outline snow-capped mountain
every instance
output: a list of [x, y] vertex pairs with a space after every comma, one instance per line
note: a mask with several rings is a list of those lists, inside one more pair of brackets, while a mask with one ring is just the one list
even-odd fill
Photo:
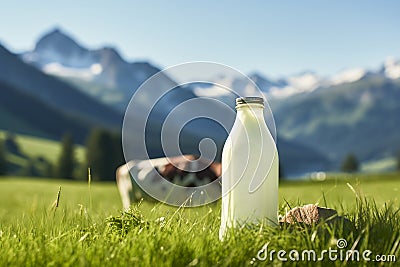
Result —
[[252, 80], [247, 79], [240, 77], [235, 77], [220, 75], [219, 77], [213, 80], [213, 84], [209, 84], [205, 85], [204, 84], [198, 85], [194, 85], [194, 91], [198, 96], [217, 97], [232, 96], [236, 96], [229, 90], [232, 90], [241, 95], [257, 95], [257, 86], [260, 87], [260, 86], [255, 84], [258, 82], [263, 85], [266, 91], [270, 88], [272, 84], [265, 78], [260, 75], [253, 76]]
[[[236, 77], [226, 77], [215, 79], [214, 82], [221, 85], [231, 88], [243, 95], [255, 95], [257, 92], [257, 87], [264, 93], [267, 98], [272, 99], [280, 99], [303, 93], [309, 93], [321, 87], [327, 87], [344, 83], [354, 82], [362, 78], [366, 75], [367, 71], [360, 68], [341, 72], [329, 78], [323, 77], [313, 72], [305, 72], [276, 80], [268, 78], [259, 73], [253, 73], [248, 76], [253, 82], [246, 79], [240, 79]], [[200, 96], [206, 96], [221, 97], [230, 93], [216, 85], [211, 87], [199, 87], [195, 88], [195, 93]]]
[[[155, 108], [149, 126], [153, 133], [159, 133], [160, 122], [179, 103], [200, 96], [207, 96], [219, 99], [234, 106], [236, 96], [228, 90], [233, 89], [243, 95], [257, 95], [259, 87], [270, 102], [280, 136], [279, 140], [288, 140], [293, 143], [281, 145], [280, 154], [283, 158], [285, 168], [297, 173], [307, 170], [326, 169], [321, 167], [310, 168], [310, 163], [314, 163], [325, 156], [327, 161], [338, 163], [347, 152], [354, 152], [361, 161], [376, 159], [392, 156], [399, 142], [398, 115], [400, 111], [398, 102], [400, 83], [400, 61], [389, 58], [378, 68], [374, 70], [362, 68], [346, 69], [328, 78], [313, 72], [304, 72], [279, 78], [271, 78], [255, 71], [249, 75], [250, 80], [223, 73], [216, 73], [213, 84], [196, 84], [175, 90], [173, 94], [166, 97]], [[85, 48], [63, 32], [56, 29], [43, 36], [33, 50], [20, 55], [24, 61], [46, 73], [55, 76], [74, 85], [67, 87], [57, 79], [50, 77], [53, 87], [44, 82], [34, 86], [31, 93], [37, 94], [36, 90], [49, 89], [40, 95], [45, 98], [56, 92], [50, 88], [65, 87], [64, 93], [76, 87], [88, 94], [124, 112], [130, 97], [146, 79], [160, 70], [147, 62], [129, 62], [122, 58], [115, 48], [105, 47], [98, 49]], [[164, 86], [175, 85], [173, 80], [166, 76], [145, 92], [137, 108], [140, 115], [140, 108], [149, 104], [147, 100]], [[203, 137], [205, 124], [189, 127], [185, 140], [187, 149], [192, 149], [193, 139]], [[304, 148], [293, 149], [295, 144], [304, 145], [318, 153], [307, 152], [309, 156], [322, 153], [322, 156], [316, 156], [303, 164], [299, 159], [304, 157]], [[18, 86], [24, 88], [34, 82], [29, 82], [25, 79], [17, 79], [24, 76], [18, 73], [13, 76]], [[158, 154], [159, 144], [154, 143], [153, 153]], [[364, 133], [374, 133], [380, 137], [372, 138]], [[222, 145], [222, 135], [214, 133]], [[12, 76], [4, 72], [3, 77], [8, 79]], [[28, 65], [27, 71], [38, 71]], [[60, 96], [58, 106], [65, 104]], [[299, 170], [294, 170], [294, 163], [298, 163]], [[85, 107], [91, 109], [91, 105], [81, 105]], [[76, 100], [83, 97], [76, 97], [71, 103]], [[174, 75], [169, 75], [178, 81]], [[210, 110], [214, 107], [207, 105]], [[72, 110], [76, 108], [67, 107]]]
[[[128, 62], [123, 59], [115, 48], [108, 47], [92, 50], [85, 48], [58, 28], [41, 37], [33, 50], [22, 54], [22, 59], [26, 62], [35, 66], [48, 74], [54, 75], [65, 79], [89, 94], [123, 111], [134, 91], [148, 78], [157, 73], [159, 69], [147, 62]], [[313, 72], [305, 72], [276, 79], [269, 78], [258, 72], [250, 73], [249, 77], [253, 82], [246, 79], [219, 74], [213, 81], [215, 85], [195, 85], [193, 89], [196, 95], [230, 99], [232, 95], [225, 87], [233, 89], [243, 95], [255, 95], [259, 87], [268, 99], [280, 99], [303, 93], [309, 93], [321, 88], [327, 88], [342, 84], [356, 82], [370, 74], [381, 75], [390, 79], [400, 79], [400, 62], [388, 57], [380, 70], [374, 71], [358, 68], [344, 70], [330, 77], [324, 77]]]
[[263, 92], [268, 99], [280, 99], [303, 93], [309, 93], [321, 88], [329, 88], [333, 86], [337, 86], [343, 84], [356, 82], [369, 76], [374, 75], [389, 79], [400, 79], [400, 60], [397, 61], [392, 58], [388, 58], [384, 63], [380, 70], [369, 70], [362, 68], [347, 69], [329, 77], [324, 77], [313, 72], [306, 72], [277, 79], [271, 79], [259, 73], [253, 73], [248, 76], [254, 83], [246, 79], [240, 79], [236, 77], [230, 77], [220, 76], [214, 80], [216, 85], [212, 86], [203, 86], [195, 88], [195, 92], [198, 96], [225, 97], [230, 93], [226, 90], [223, 90], [218, 84], [232, 89], [244, 95], [254, 95], [258, 91], [257, 87]]
[[54, 138], [60, 138], [64, 133], [69, 132], [73, 135], [76, 140], [82, 143], [85, 142], [86, 136], [91, 127], [102, 127], [110, 129], [118, 129], [122, 119], [122, 114], [103, 104], [72, 86], [54, 77], [45, 74], [41, 71], [27, 64], [21, 60], [19, 56], [14, 54], [0, 44], [0, 89], [1, 93], [0, 114], [2, 118], [0, 121], [0, 128], [25, 133]]
[[135, 62], [131, 63], [124, 60], [115, 48], [108, 47], [92, 50], [85, 48], [59, 29], [55, 29], [39, 39], [33, 51], [26, 52], [21, 55], [22, 59], [26, 62], [38, 68], [48, 74], [60, 77], [71, 83], [87, 93], [123, 111], [135, 91], [145, 80], [159, 71], [159, 69], [147, 62]]
[[82, 69], [89, 68], [98, 61], [94, 54], [81, 46], [70, 37], [63, 33], [58, 29], [54, 29], [54, 30], [46, 34], [38, 40], [34, 49], [32, 52], [28, 52], [23, 55], [23, 59], [34, 63], [40, 67], [44, 67], [48, 64], [57, 63], [67, 68], [71, 68]]
[[311, 72], [305, 72], [297, 75], [290, 76], [284, 80], [284, 86], [271, 88], [268, 94], [270, 98], [281, 98], [288, 97], [292, 95], [300, 93], [311, 92], [320, 87], [323, 82], [322, 78], [316, 74]]
[[354, 68], [356, 69], [351, 69], [343, 71], [335, 75], [330, 78], [329, 83], [331, 85], [338, 85], [340, 84], [354, 82], [359, 80], [365, 76], [367, 72], [365, 69], [361, 68]]
[[356, 82], [371, 75], [375, 75], [390, 79], [400, 79], [400, 60], [396, 60], [392, 58], [389, 58], [385, 60], [381, 70], [368, 70], [364, 68], [359, 68], [347, 69], [329, 77], [323, 77], [312, 72], [307, 72], [297, 75], [287, 77], [280, 80], [280, 86], [265, 87], [264, 85], [256, 82], [260, 89], [266, 92], [272, 98], [282, 98], [301, 93], [306, 93], [311, 92], [319, 88], [326, 88], [343, 84]]
[[382, 68], [381, 73], [383, 73], [387, 78], [394, 79], [399, 79], [400, 77], [400, 60], [397, 60], [397, 62], [394, 58], [390, 57], [386, 59]]
[[315, 74], [310, 72], [307, 72], [277, 80], [267, 78], [259, 73], [253, 73], [248, 76], [251, 80], [251, 81], [247, 79], [234, 77], [226, 77], [224, 76], [214, 80], [215, 85], [207, 87], [202, 86], [195, 88], [195, 93], [200, 96], [206, 96], [221, 97], [229, 94], [228, 90], [223, 90], [220, 85], [231, 88], [242, 95], [257, 95], [258, 88], [264, 93], [267, 98], [284, 98], [296, 94], [306, 92], [310, 92], [320, 87], [323, 82], [322, 78]]

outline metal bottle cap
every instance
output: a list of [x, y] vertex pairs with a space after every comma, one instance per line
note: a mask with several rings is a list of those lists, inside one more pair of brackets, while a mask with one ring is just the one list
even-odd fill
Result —
[[260, 104], [264, 106], [264, 99], [261, 97], [239, 97], [241, 98], [236, 98], [236, 108], [238, 105], [245, 104]]

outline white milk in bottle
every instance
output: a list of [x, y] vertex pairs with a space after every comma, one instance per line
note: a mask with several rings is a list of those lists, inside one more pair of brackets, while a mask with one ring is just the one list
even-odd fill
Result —
[[236, 105], [237, 113], [235, 122], [229, 135], [225, 143], [222, 154], [222, 201], [221, 224], [219, 236], [222, 241], [230, 227], [234, 228], [246, 223], [262, 223], [270, 225], [277, 225], [278, 191], [279, 160], [276, 145], [265, 122], [263, 111], [264, 109], [264, 100], [260, 97], [244, 97], [236, 99]]

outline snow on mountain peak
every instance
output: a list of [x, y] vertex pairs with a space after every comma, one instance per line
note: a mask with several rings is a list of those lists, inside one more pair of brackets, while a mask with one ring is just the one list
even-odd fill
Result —
[[42, 69], [45, 73], [62, 77], [68, 77], [79, 78], [83, 80], [89, 81], [91, 80], [97, 75], [101, 74], [101, 73], [103, 69], [101, 65], [99, 64], [93, 64], [88, 68], [76, 68], [66, 67], [59, 63], [55, 62], [51, 63], [49, 63], [45, 65], [44, 65]]
[[197, 96], [206, 97], [220, 97], [229, 95], [230, 93], [229, 89], [234, 87], [234, 78], [221, 75], [215, 79], [214, 84], [207, 86], [195, 86], [193, 90], [194, 92]]
[[292, 76], [287, 79], [288, 81], [289, 86], [297, 88], [299, 91], [304, 92], [309, 92], [314, 90], [319, 87], [321, 79], [320, 77], [313, 73], [308, 72], [303, 74]]
[[[56, 28], [41, 37], [34, 50], [23, 54], [22, 59], [49, 74], [66, 77], [74, 77], [96, 82], [111, 88], [124, 88], [129, 94], [134, 83], [137, 88], [147, 77], [149, 77], [159, 70], [151, 66], [136, 64], [131, 64], [124, 60], [118, 51], [112, 47], [105, 47], [94, 50], [89, 49], [81, 45], [60, 29]], [[230, 76], [220, 76], [213, 79], [216, 84], [212, 86], [193, 86], [193, 91], [200, 96], [227, 97], [230, 93], [228, 87], [244, 95], [257, 95], [257, 87], [270, 98], [285, 98], [296, 94], [312, 92], [318, 88], [358, 81], [367, 75], [367, 69], [358, 68], [343, 71], [330, 77], [324, 77], [312, 72], [306, 72], [278, 79], [270, 79], [258, 72], [254, 72], [248, 76], [254, 82], [249, 82], [249, 80]], [[400, 78], [400, 62], [388, 57], [378, 74], [391, 79]]]
[[289, 77], [286, 79], [286, 84], [279, 86], [272, 86], [269, 91], [269, 95], [274, 98], [283, 98], [288, 97], [295, 94], [307, 92], [311, 92], [321, 86], [322, 78], [315, 74], [311, 72], [307, 72]]
[[366, 73], [366, 70], [361, 68], [354, 68], [356, 69], [351, 69], [343, 71], [335, 75], [331, 78], [329, 83], [332, 85], [338, 85], [344, 83], [348, 83], [357, 81], [364, 77]]
[[400, 78], [400, 61], [396, 61], [394, 58], [390, 57], [386, 59], [384, 63], [384, 72], [385, 76], [391, 79], [396, 79]]
[[[88, 68], [95, 63], [97, 63], [87, 49], [81, 46], [72, 38], [59, 29], [57, 28], [42, 36], [37, 42], [34, 50], [27, 52], [22, 55], [22, 58], [27, 62], [33, 63], [40, 68], [44, 68], [47, 64], [58, 63], [68, 68], [75, 68], [79, 69], [84, 68]], [[51, 65], [47, 68], [53, 68], [56, 65]]]
[[101, 64], [95, 63], [96, 64], [92, 64], [90, 68], [91, 72], [95, 75], [99, 75], [103, 70], [103, 68]]
[[282, 88], [281, 88], [274, 86], [273, 88], [272, 86], [268, 94], [274, 98], [285, 98], [298, 93], [300, 92], [295, 88], [291, 86], [286, 86]]

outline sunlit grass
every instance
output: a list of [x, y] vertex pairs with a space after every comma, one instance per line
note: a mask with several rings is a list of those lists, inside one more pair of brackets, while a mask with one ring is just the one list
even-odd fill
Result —
[[[296, 182], [282, 183], [280, 189], [280, 214], [290, 206], [317, 202], [321, 205], [337, 209], [340, 215], [345, 215], [352, 222], [352, 226], [338, 224], [334, 226], [320, 225], [309, 227], [280, 227], [254, 226], [231, 232], [230, 237], [222, 243], [218, 238], [220, 207], [219, 202], [198, 208], [177, 208], [153, 202], [143, 202], [139, 205], [134, 205], [129, 213], [120, 212], [121, 206], [115, 183], [91, 183], [92, 208], [91, 206], [88, 183], [59, 180], [35, 180], [14, 178], [0, 179], [0, 265], [6, 266], [262, 266], [274, 264], [288, 266], [292, 266], [294, 262], [260, 261], [256, 256], [264, 245], [268, 243], [268, 250], [314, 249], [316, 253], [329, 248], [337, 248], [336, 243], [338, 239], [345, 238], [348, 244], [348, 248], [355, 244], [355, 248], [361, 250], [371, 249], [374, 254], [392, 254], [400, 258], [400, 217], [398, 193], [392, 189], [399, 186], [399, 178], [394, 177], [381, 179], [370, 179], [330, 181], [316, 183]], [[331, 262], [327, 257], [324, 262], [296, 262], [297, 266], [344, 266], [342, 261]], [[51, 207], [57, 196], [59, 186], [61, 186], [59, 205], [56, 209]], [[346, 266], [366, 266], [367, 262], [348, 262]]]

